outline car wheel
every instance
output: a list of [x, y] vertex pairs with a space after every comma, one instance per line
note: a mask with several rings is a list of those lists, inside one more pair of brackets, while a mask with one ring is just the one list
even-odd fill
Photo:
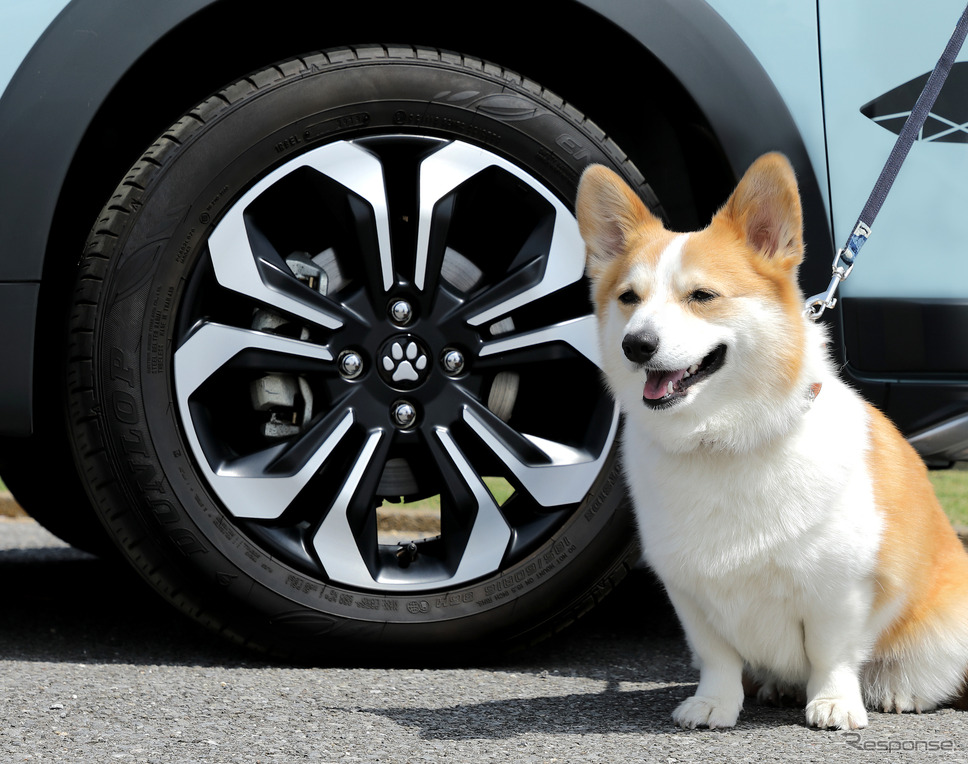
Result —
[[[432, 653], [442, 645], [474, 644], [485, 650], [537, 638], [576, 618], [614, 585], [638, 556], [617, 464], [618, 412], [599, 380], [595, 324], [583, 275], [583, 251], [572, 206], [579, 173], [590, 161], [610, 165], [657, 207], [646, 183], [617, 147], [577, 111], [529, 81], [480, 61], [427, 49], [337, 49], [282, 63], [227, 86], [177, 121], [133, 166], [93, 229], [80, 267], [72, 329], [69, 402], [73, 443], [85, 482], [103, 522], [120, 549], [163, 595], [194, 617], [243, 642], [292, 655], [320, 656], [381, 643]], [[386, 528], [388, 518], [404, 525], [394, 537]]]

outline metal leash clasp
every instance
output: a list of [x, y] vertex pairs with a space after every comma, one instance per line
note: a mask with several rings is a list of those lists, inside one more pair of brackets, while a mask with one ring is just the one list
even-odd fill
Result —
[[859, 250], [870, 234], [870, 227], [863, 223], [858, 223], [846, 247], [839, 249], [835, 255], [832, 266], [832, 275], [826, 291], [808, 298], [805, 302], [804, 315], [814, 321], [818, 320], [826, 309], [833, 308], [837, 302], [835, 295], [840, 285], [849, 275], [853, 269]]
[[815, 321], [819, 319], [825, 310], [835, 307], [837, 301], [835, 294], [841, 282], [846, 279], [853, 267], [853, 263], [847, 264], [843, 257], [846, 250], [842, 248], [837, 253], [834, 259], [831, 279], [826, 290], [807, 299], [805, 303], [804, 315], [810, 319]]

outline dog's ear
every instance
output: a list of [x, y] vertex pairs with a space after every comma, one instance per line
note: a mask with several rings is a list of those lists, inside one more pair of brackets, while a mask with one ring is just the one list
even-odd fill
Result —
[[791, 269], [799, 265], [804, 253], [802, 212], [795, 174], [788, 160], [780, 153], [770, 153], [759, 158], [747, 171], [719, 214], [724, 215], [737, 227], [749, 246], [763, 256]]
[[591, 165], [584, 171], [578, 188], [576, 205], [579, 228], [586, 245], [586, 269], [590, 277], [596, 278], [611, 261], [625, 251], [631, 236], [644, 226], [661, 225], [660, 221], [652, 214], [638, 196], [616, 173], [601, 165]]

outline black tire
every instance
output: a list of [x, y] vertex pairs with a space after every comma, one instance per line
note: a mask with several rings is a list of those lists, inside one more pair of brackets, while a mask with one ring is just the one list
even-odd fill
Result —
[[[381, 643], [431, 655], [445, 645], [490, 649], [539, 638], [574, 619], [614, 586], [637, 559], [635, 536], [616, 465], [617, 416], [595, 368], [591, 312], [571, 208], [580, 171], [591, 161], [610, 165], [657, 207], [640, 174], [590, 120], [533, 83], [483, 62], [433, 50], [373, 48], [331, 51], [281, 63], [230, 85], [179, 120], [133, 166], [93, 229], [81, 264], [72, 319], [69, 407], [73, 444], [87, 488], [110, 535], [147, 581], [183, 611], [239, 641], [283, 654], [323, 658]], [[415, 499], [440, 495], [439, 534], [395, 547], [379, 537], [374, 506], [381, 497]], [[441, 183], [433, 207], [420, 211], [416, 194], [418, 166], [429, 183]], [[516, 492], [499, 509], [480, 477], [493, 474]]]

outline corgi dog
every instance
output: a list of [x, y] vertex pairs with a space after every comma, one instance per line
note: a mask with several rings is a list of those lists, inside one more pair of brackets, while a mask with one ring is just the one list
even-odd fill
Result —
[[584, 171], [577, 194], [577, 214], [597, 317], [604, 379], [623, 412], [622, 460], [647, 562], [660, 578], [680, 620], [700, 675], [696, 693], [674, 709], [673, 720], [684, 728], [735, 726], [752, 679], [760, 701], [802, 697], [808, 726], [853, 730], [868, 725], [867, 708], [907, 713], [965, 702], [968, 667], [968, 556], [937, 501], [922, 461], [889, 421], [842, 382], [826, 355], [824, 327], [805, 316], [796, 274], [804, 253], [801, 205], [794, 172], [784, 156], [773, 153], [756, 160], [706, 229], [688, 233], [670, 232], [615, 173], [595, 164]]

